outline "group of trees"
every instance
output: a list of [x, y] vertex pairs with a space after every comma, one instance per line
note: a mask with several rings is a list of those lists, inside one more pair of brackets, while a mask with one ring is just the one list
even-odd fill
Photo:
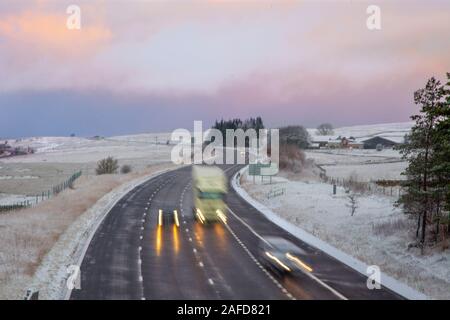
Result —
[[322, 123], [324, 124], [320, 124], [317, 128], [317, 132], [316, 130], [317, 135], [327, 136], [328, 135], [333, 135], [334, 133], [333, 127], [332, 124], [328, 123]]
[[414, 103], [420, 106], [420, 112], [410, 118], [416, 122], [404, 143], [399, 148], [401, 154], [408, 162], [408, 166], [403, 174], [407, 177], [403, 185], [405, 192], [400, 198], [398, 202], [404, 209], [405, 213], [413, 215], [417, 220], [415, 231], [419, 246], [423, 249], [426, 243], [435, 243], [442, 242], [446, 247], [446, 239], [449, 235], [450, 205], [450, 73], [447, 73], [448, 82], [444, 85], [434, 78], [429, 79], [425, 87], [416, 91], [414, 95]]
[[[284, 126], [279, 129], [280, 144], [295, 145], [302, 149], [308, 148], [311, 142], [311, 138], [307, 130], [303, 126], [295, 125]], [[248, 129], [255, 129], [258, 135], [260, 130], [265, 128], [261, 117], [257, 117], [244, 120], [237, 118], [229, 120], [224, 120], [216, 121], [212, 127], [213, 129], [217, 129], [222, 133], [223, 137], [226, 137], [226, 129], [243, 129], [244, 131]], [[316, 133], [319, 135], [330, 135], [334, 134], [333, 126], [329, 123], [323, 123], [317, 127]]]
[[297, 126], [287, 126], [279, 128], [279, 133], [280, 145], [286, 144], [287, 145], [295, 145], [301, 149], [305, 149], [309, 147], [310, 141], [310, 136], [307, 130], [302, 126], [295, 125]]
[[[280, 144], [297, 145], [301, 149], [305, 149], [309, 147], [311, 143], [311, 138], [307, 130], [303, 126], [295, 125], [286, 126], [279, 129], [280, 137]], [[317, 127], [316, 134], [324, 136], [325, 135], [333, 135], [334, 133], [333, 126], [329, 123], [323, 123]]]
[[[280, 164], [279, 162], [280, 169], [288, 170], [294, 172], [298, 172], [302, 170], [305, 162], [305, 157], [302, 150], [308, 147], [310, 143], [310, 137], [307, 130], [301, 126], [287, 126], [279, 128], [280, 149], [279, 147], [280, 156]], [[214, 129], [218, 129], [225, 138], [226, 136], [226, 129], [243, 129], [244, 131], [248, 129], [255, 129], [258, 134], [258, 129], [264, 129], [263, 121], [260, 116], [255, 118], [251, 118], [244, 120], [237, 118], [229, 120], [224, 120], [216, 121], [212, 127]], [[270, 152], [270, 143], [269, 145], [269, 154]]]
[[[217, 119], [211, 129], [216, 129], [220, 131], [222, 135], [223, 139], [223, 145], [226, 146], [226, 130], [229, 129], [236, 130], [241, 128], [244, 132], [249, 129], [254, 129], [258, 138], [259, 136], [259, 130], [265, 128], [263, 122], [262, 118], [258, 116], [259, 117], [242, 120], [240, 118], [236, 118], [228, 120], [224, 120], [222, 119], [218, 122]], [[207, 142], [205, 142], [205, 145], [209, 143], [209, 138], [207, 138]], [[248, 145], [248, 141], [246, 141], [246, 146]]]
[[251, 118], [243, 120], [236, 118], [229, 120], [224, 120], [222, 119], [219, 121], [216, 120], [212, 128], [217, 129], [222, 133], [223, 137], [226, 137], [226, 129], [232, 129], [234, 130], [239, 129], [243, 129], [244, 131], [248, 129], [255, 129], [258, 134], [259, 129], [264, 129], [263, 119], [259, 116], [255, 118]]

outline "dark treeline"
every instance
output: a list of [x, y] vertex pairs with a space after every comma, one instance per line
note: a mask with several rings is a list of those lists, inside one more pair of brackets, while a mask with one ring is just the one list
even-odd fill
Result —
[[228, 120], [224, 120], [222, 119], [219, 121], [216, 120], [212, 128], [217, 129], [222, 132], [223, 137], [226, 137], [226, 129], [232, 129], [234, 130], [239, 129], [243, 129], [244, 131], [248, 129], [254, 129], [258, 132], [259, 129], [264, 129], [263, 119], [259, 116], [255, 118], [251, 118], [243, 120], [236, 118]]
[[[218, 129], [222, 134], [223, 140], [223, 145], [226, 145], [226, 130], [229, 129], [235, 130], [240, 129], [244, 130], [244, 132], [249, 129], [253, 129], [257, 131], [256, 132], [257, 137], [259, 137], [259, 130], [265, 128], [263, 122], [262, 118], [258, 116], [255, 118], [251, 118], [243, 120], [236, 118], [228, 120], [224, 120], [222, 119], [218, 122], [217, 119], [211, 129]], [[246, 141], [246, 146], [248, 146], [248, 141]]]

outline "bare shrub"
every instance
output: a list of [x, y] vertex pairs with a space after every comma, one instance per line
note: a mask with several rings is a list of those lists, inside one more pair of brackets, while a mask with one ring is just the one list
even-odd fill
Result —
[[350, 208], [351, 214], [351, 216], [355, 216], [354, 215], [359, 206], [358, 205], [358, 199], [356, 194], [355, 193], [351, 193], [347, 196], [349, 203], [348, 201], [347, 207]]
[[132, 167], [129, 165], [122, 165], [120, 170], [121, 174], [127, 174], [131, 172], [132, 171]]
[[279, 150], [279, 166], [281, 170], [291, 171], [292, 172], [297, 173], [301, 172], [304, 167], [305, 163], [305, 155], [303, 151], [296, 145], [292, 144], [281, 144]]
[[97, 175], [108, 174], [112, 174], [117, 173], [118, 167], [118, 160], [117, 160], [112, 157], [107, 157], [107, 158], [100, 160], [97, 165], [96, 171]]

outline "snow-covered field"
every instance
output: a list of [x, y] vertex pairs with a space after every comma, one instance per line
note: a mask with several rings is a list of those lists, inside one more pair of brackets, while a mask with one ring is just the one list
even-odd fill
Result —
[[[347, 179], [351, 176], [356, 177], [358, 181], [391, 180], [400, 180], [405, 178], [399, 174], [406, 168], [406, 163], [401, 159], [401, 155], [397, 150], [389, 149], [385, 149], [380, 151], [368, 149], [320, 149], [318, 150], [308, 150], [305, 152], [307, 157], [312, 159], [326, 171], [327, 176], [342, 179]], [[406, 122], [404, 123], [397, 123], [373, 125], [367, 125], [338, 128], [334, 130], [334, 136], [353, 137], [360, 141], [376, 136], [384, 137], [400, 143], [404, 141], [404, 136], [408, 134], [413, 124], [412, 122]], [[318, 137], [315, 129], [307, 129], [313, 139]]]
[[327, 175], [334, 178], [349, 179], [349, 177], [354, 177], [357, 181], [366, 182], [378, 180], [403, 180], [405, 177], [401, 173], [406, 167], [406, 162], [395, 162], [393, 163], [367, 164], [340, 165], [332, 166], [322, 166], [326, 171]]
[[397, 150], [387, 149], [381, 151], [369, 150], [329, 149], [331, 150], [306, 150], [305, 155], [326, 170], [326, 175], [334, 178], [347, 179], [351, 176], [355, 178], [359, 181], [365, 182], [379, 180], [401, 180], [405, 178], [401, 174], [406, 167], [406, 162], [402, 161], [401, 156]]
[[[396, 142], [400, 143], [404, 141], [404, 137], [411, 129], [414, 123], [412, 122], [403, 122], [399, 123], [376, 124], [370, 125], [361, 125], [345, 127], [342, 127], [334, 129], [334, 136], [353, 137], [358, 140], [368, 139], [375, 136], [379, 136], [387, 138]], [[317, 135], [317, 129], [308, 129], [308, 131], [313, 138]]]
[[80, 163], [82, 164], [96, 162], [101, 159], [106, 155], [110, 155], [120, 160], [129, 160], [138, 159], [143, 161], [147, 160], [149, 163], [157, 161], [168, 161], [168, 157], [171, 147], [166, 144], [171, 135], [168, 133], [162, 133], [158, 134], [142, 134], [123, 136], [100, 138], [56, 137], [39, 137], [23, 139], [17, 142], [11, 142], [12, 146], [34, 147], [37, 153], [28, 155], [1, 159], [1, 162], [6, 163], [54, 162], [59, 163]]
[[0, 193], [0, 205], [11, 205], [19, 203], [28, 201], [34, 203], [32, 202], [36, 202], [36, 201], [35, 197], [21, 195], [11, 194]]
[[[260, 183], [258, 178], [253, 185], [253, 179], [245, 177], [242, 182], [242, 186], [252, 197], [274, 211], [278, 215], [337, 248], [369, 265], [378, 265], [382, 271], [433, 298], [450, 299], [450, 250], [443, 252], [437, 248], [422, 257], [416, 248], [408, 248], [408, 244], [413, 243], [414, 221], [409, 220], [394, 204], [394, 198], [377, 195], [365, 195], [357, 197], [358, 207], [355, 214], [351, 216], [348, 195], [343, 188], [339, 188], [334, 196], [332, 186], [315, 180], [291, 181], [277, 176], [272, 185]], [[284, 187], [285, 194], [277, 197], [267, 198], [268, 192]]]
[[156, 164], [170, 162], [170, 153], [172, 146], [167, 144], [171, 134], [165, 133], [158, 134], [142, 134], [93, 139], [73, 137], [38, 137], [22, 139], [8, 142], [13, 146], [34, 147], [37, 153], [26, 155], [0, 159], [0, 193], [6, 194], [19, 195], [23, 197], [31, 196], [51, 190], [53, 186], [61, 183], [77, 171], [82, 170], [84, 175], [94, 175], [96, 166], [98, 161], [108, 156], [112, 156], [119, 160], [119, 165], [130, 165], [133, 171], [139, 171]]

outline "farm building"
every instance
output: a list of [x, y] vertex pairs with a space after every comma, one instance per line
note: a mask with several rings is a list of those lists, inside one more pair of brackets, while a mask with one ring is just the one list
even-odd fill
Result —
[[3, 157], [11, 155], [13, 152], [13, 150], [11, 146], [6, 142], [1, 144], [0, 145], [0, 157]]
[[310, 148], [318, 148], [316, 147], [323, 148], [342, 148], [361, 149], [365, 146], [363, 143], [358, 141], [353, 137], [348, 137], [350, 138], [345, 137], [327, 136], [320, 136], [318, 137], [314, 137], [311, 144]]
[[33, 148], [29, 147], [14, 147], [8, 144], [7, 140], [5, 143], [1, 143], [0, 146], [0, 158], [21, 155], [25, 155], [34, 153], [35, 151]]
[[356, 141], [356, 139], [352, 137], [348, 138], [344, 137], [341, 140], [341, 148], [359, 149], [363, 149], [364, 145], [362, 142], [360, 142]]
[[362, 142], [364, 145], [364, 149], [376, 149], [378, 145], [380, 145], [384, 148], [391, 148], [398, 144], [398, 143], [392, 140], [378, 136], [376, 136], [369, 139], [362, 141]]
[[334, 141], [336, 140], [336, 136], [313, 136], [312, 139], [311, 144], [315, 146], [319, 145], [318, 146], [319, 148], [324, 147], [328, 147], [328, 143], [329, 145], [330, 141]]

